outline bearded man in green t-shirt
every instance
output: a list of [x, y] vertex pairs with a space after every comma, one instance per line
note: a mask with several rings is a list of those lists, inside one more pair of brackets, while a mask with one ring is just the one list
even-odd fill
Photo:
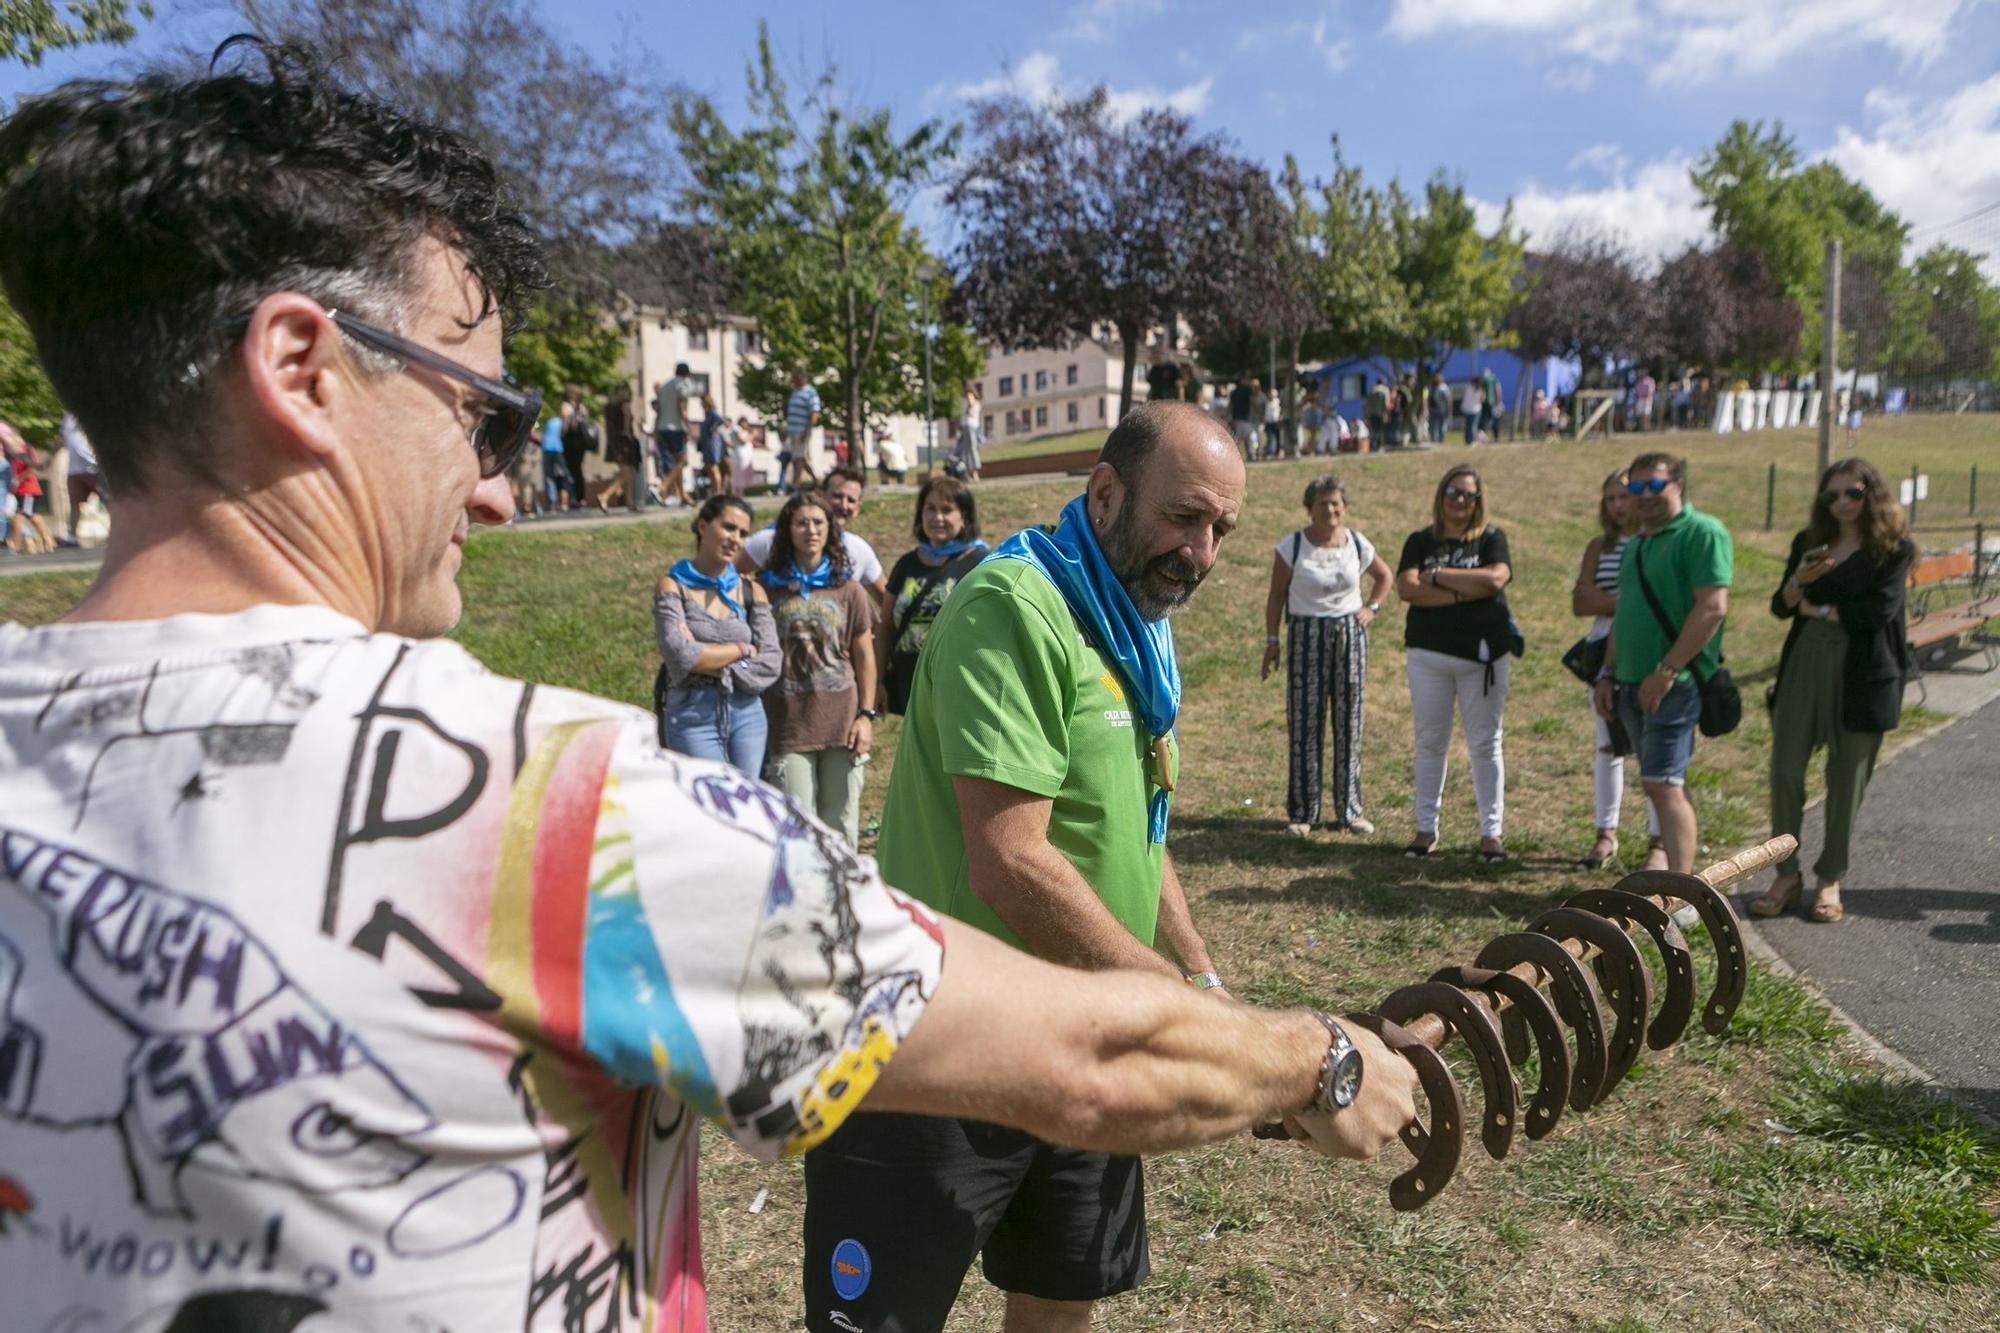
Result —
[[[1246, 470], [1224, 427], [1196, 406], [1160, 400], [1135, 409], [1109, 436], [1087, 486], [1054, 527], [1017, 533], [958, 584], [926, 637], [884, 809], [879, 855], [884, 875], [930, 906], [1050, 961], [1083, 968], [1153, 970], [1222, 992], [1165, 845], [1179, 687], [1167, 617], [1192, 597], [1239, 517]], [[806, 1294], [811, 1329], [934, 1329], [942, 1326], [975, 1254], [988, 1279], [1007, 1292], [1007, 1333], [1088, 1328], [1091, 1301], [1134, 1288], [1148, 1273], [1141, 1166], [1136, 1158], [1069, 1151], [985, 1122], [860, 1113], [807, 1159]]]

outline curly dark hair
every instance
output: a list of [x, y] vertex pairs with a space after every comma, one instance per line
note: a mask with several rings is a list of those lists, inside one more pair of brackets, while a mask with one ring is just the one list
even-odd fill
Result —
[[[214, 477], [201, 435], [212, 404], [212, 376], [235, 334], [226, 325], [273, 291], [296, 291], [401, 332], [405, 329], [421, 243], [431, 237], [460, 252], [483, 290], [486, 313], [515, 318], [546, 278], [539, 241], [489, 159], [469, 141], [339, 85], [311, 51], [239, 36], [219, 47], [204, 78], [151, 73], [129, 82], [78, 81], [22, 102], [0, 128], [0, 282], [34, 335], [41, 362], [59, 395], [95, 443], [107, 484], [118, 493], [140, 490], [155, 465]], [[376, 372], [395, 368], [393, 359], [357, 354], [356, 362]]]
[[1908, 520], [1898, 498], [1877, 468], [1859, 455], [1835, 461], [1822, 473], [1811, 511], [1809, 543], [1824, 546], [1832, 545], [1840, 537], [1840, 524], [1831, 511], [1831, 499], [1838, 477], [1850, 476], [1867, 490], [1860, 524], [1863, 547], [1870, 559], [1883, 562], [1908, 538]]
[[796, 558], [791, 533], [792, 520], [799, 511], [808, 506], [818, 508], [828, 520], [828, 535], [825, 555], [829, 562], [833, 584], [843, 583], [853, 573], [845, 545], [824, 502], [811, 492], [798, 492], [791, 496], [780, 510], [775, 521], [774, 538], [764, 569], [774, 573], [782, 573], [791, 567]]

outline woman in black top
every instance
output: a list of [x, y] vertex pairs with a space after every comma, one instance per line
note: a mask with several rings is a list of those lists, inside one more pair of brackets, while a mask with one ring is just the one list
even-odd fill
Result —
[[1406, 673], [1410, 688], [1415, 752], [1415, 834], [1404, 855], [1426, 857], [1434, 849], [1455, 709], [1463, 723], [1480, 815], [1480, 858], [1490, 864], [1503, 863], [1504, 773], [1501, 725], [1512, 655], [1519, 656], [1523, 643], [1502, 591], [1512, 578], [1505, 533], [1487, 522], [1483, 485], [1476, 469], [1461, 465], [1444, 474], [1434, 498], [1433, 524], [1408, 535], [1398, 566], [1397, 593], [1410, 609], [1406, 619]]
[[919, 489], [911, 532], [918, 545], [901, 557], [892, 568], [887, 580], [888, 616], [877, 619], [877, 661], [883, 664], [877, 708], [900, 715], [905, 712], [914, 683], [917, 660], [924, 638], [956, 583], [988, 554], [988, 545], [981, 539], [973, 491], [959, 479], [935, 473]]
[[[1814, 749], [1827, 749], [1824, 846], [1814, 868], [1818, 894], [1810, 919], [1830, 923], [1843, 919], [1839, 882], [1847, 870], [1850, 839], [1883, 734], [1898, 727], [1909, 654], [1904, 630], [1906, 583], [1915, 553], [1903, 512], [1876, 468], [1857, 456], [1832, 465], [1823, 476], [1809, 526], [1793, 539], [1783, 582], [1771, 600], [1773, 615], [1793, 621], [1785, 643], [1773, 696], [1771, 794], [1773, 834], [1799, 835], [1805, 799], [1805, 776]], [[1804, 881], [1797, 853], [1781, 864], [1770, 890], [1749, 905], [1754, 915], [1777, 916], [1801, 897]]]

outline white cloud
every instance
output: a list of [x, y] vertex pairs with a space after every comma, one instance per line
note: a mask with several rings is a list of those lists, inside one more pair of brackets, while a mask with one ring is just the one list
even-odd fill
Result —
[[1621, 176], [1628, 162], [1627, 157], [1615, 144], [1599, 143], [1586, 148], [1575, 155], [1568, 164], [1570, 169], [1591, 168], [1615, 177]]
[[1885, 48], [1909, 67], [1926, 66], [1946, 49], [1953, 23], [1983, 0], [1395, 0], [1385, 31], [1404, 40], [1493, 31], [1548, 38], [1546, 45], [1565, 54], [1605, 63], [1644, 62], [1653, 84], [1696, 84], [1735, 74], [1765, 74], [1805, 57], [1848, 48]]
[[[1876, 89], [1866, 98], [1867, 133], [1842, 126], [1832, 147], [1819, 154], [1868, 187], [1883, 202], [1919, 230], [1941, 227], [2000, 199], [2000, 73], [1933, 101], [1921, 101]], [[1919, 249], [1936, 240], [1967, 244], [1948, 230], [1916, 237]]]
[[1067, 26], [1057, 34], [1060, 39], [1090, 42], [1109, 41], [1119, 26], [1128, 18], [1151, 16], [1164, 11], [1164, 0], [1084, 0], [1071, 10]]
[[1054, 55], [1044, 52], [1034, 52], [1013, 69], [1003, 68], [999, 74], [978, 82], [958, 85], [953, 92], [961, 100], [978, 100], [1010, 94], [1018, 95], [1034, 103], [1048, 102], [1058, 90], [1057, 77], [1060, 63]]
[[1277, 46], [1286, 47], [1307, 43], [1328, 70], [1337, 72], [1346, 68], [1352, 60], [1353, 42], [1344, 38], [1334, 39], [1329, 36], [1329, 19], [1322, 17], [1311, 22], [1300, 21], [1291, 23], [1248, 28], [1238, 35], [1237, 50], [1245, 52]]
[[[1689, 159], [1678, 153], [1647, 163], [1629, 176], [1622, 167], [1623, 157], [1613, 145], [1598, 145], [1578, 157], [1593, 159], [1585, 165], [1601, 166], [1607, 155], [1618, 158], [1609, 184], [1592, 188], [1547, 188], [1531, 181], [1512, 196], [1516, 223], [1528, 233], [1530, 247], [1546, 245], [1570, 227], [1619, 236], [1647, 261], [1669, 257], [1709, 235], [1708, 217], [1689, 178]], [[1480, 200], [1475, 202], [1481, 227], [1491, 229], [1500, 220], [1501, 204]]]
[[[1004, 95], [1017, 95], [1036, 104], [1050, 102], [1057, 94], [1072, 91], [1061, 78], [1059, 58], [1046, 52], [1034, 52], [1014, 68], [984, 80], [957, 85], [952, 94], [963, 100], [976, 100]], [[1150, 109], [1166, 109], [1192, 118], [1207, 110], [1215, 81], [1211, 75], [1194, 82], [1172, 90], [1146, 86], [1125, 89], [1107, 88], [1107, 111], [1115, 121], [1126, 122]]]

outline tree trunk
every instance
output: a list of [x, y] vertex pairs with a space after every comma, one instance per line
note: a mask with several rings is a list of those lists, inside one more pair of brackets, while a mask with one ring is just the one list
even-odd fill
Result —
[[1121, 421], [1132, 408], [1138, 347], [1139, 331], [1131, 322], [1119, 322], [1118, 329], [1123, 345], [1123, 362], [1121, 380], [1121, 396], [1118, 416]]

